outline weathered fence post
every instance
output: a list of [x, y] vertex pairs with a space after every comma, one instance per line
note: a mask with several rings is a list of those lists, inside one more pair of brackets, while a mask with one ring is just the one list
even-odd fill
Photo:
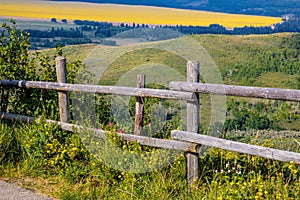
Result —
[[[135, 116], [134, 133], [136, 135], [141, 135], [142, 133], [143, 124], [144, 110], [144, 98], [140, 97], [137, 97], [136, 100], [136, 112]], [[145, 88], [145, 75], [137, 75], [137, 88]]]
[[[65, 122], [69, 122], [70, 120], [70, 114], [69, 97], [68, 92], [64, 91], [60, 91], [59, 93], [58, 91], [59, 98], [58, 96], [59, 103], [60, 117], [60, 121]], [[66, 58], [62, 57], [57, 57], [56, 60], [56, 66], [57, 82], [60, 83], [67, 83], [67, 77], [66, 62]]]
[[[200, 111], [199, 94], [195, 92], [195, 100], [193, 101], [187, 101], [187, 131], [191, 132], [198, 133], [199, 129], [200, 117]], [[199, 157], [198, 153], [188, 153], [187, 156], [187, 175], [189, 187], [190, 186], [199, 179]], [[198, 62], [193, 61], [189, 61], [187, 64], [187, 82], [197, 82], [197, 84], [200, 80], [200, 66]]]

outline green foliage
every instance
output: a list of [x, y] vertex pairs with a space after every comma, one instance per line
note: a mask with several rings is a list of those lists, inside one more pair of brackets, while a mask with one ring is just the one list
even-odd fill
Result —
[[[203, 172], [203, 180], [196, 191], [203, 195], [206, 194], [209, 199], [261, 199], [265, 198], [270, 199], [295, 198], [295, 194], [299, 195], [299, 190], [297, 186], [299, 183], [299, 165], [292, 162], [290, 163], [284, 163], [265, 159], [258, 157], [241, 154], [217, 149], [212, 149], [209, 154], [201, 159], [201, 166], [204, 167]], [[260, 145], [267, 147], [274, 147], [274, 144], [268, 140], [264, 140], [266, 141]]]
[[[16, 80], [39, 81], [56, 82], [56, 75], [54, 59], [40, 53], [36, 52], [30, 55], [28, 49], [30, 47], [29, 40], [29, 35], [23, 31], [17, 30], [16, 23], [11, 20], [12, 26], [5, 24], [2, 25], [3, 29], [0, 36], [0, 41], [1, 45], [0, 50], [0, 79]], [[0, 108], [1, 112], [8, 112], [24, 114], [32, 116], [43, 116], [47, 118], [58, 119], [57, 92], [55, 91], [32, 89], [8, 88], [1, 87], [0, 95], [1, 99]], [[76, 77], [82, 76], [83, 72], [82, 64], [79, 60], [72, 63], [68, 63], [67, 66], [69, 83], [74, 83]], [[61, 47], [57, 47], [57, 55], [62, 55], [62, 51]]]
[[298, 33], [296, 34], [294, 34], [290, 37], [284, 38], [281, 43], [281, 46], [286, 48], [290, 48], [289, 47], [293, 49], [294, 50], [296, 50], [299, 54], [300, 50], [300, 34]]
[[296, 81], [298, 91], [300, 88], [300, 78], [297, 78]]
[[291, 103], [283, 101], [256, 101], [252, 102], [244, 100], [237, 100], [232, 98], [228, 101], [227, 106], [227, 117], [224, 126], [225, 131], [236, 130], [252, 130], [250, 129], [259, 130], [292, 130], [299, 130], [300, 126], [297, 126], [297, 122], [300, 118], [299, 112], [299, 103]]
[[[246, 85], [265, 86], [270, 87], [274, 86], [278, 87], [279, 83], [283, 82], [288, 75], [294, 75], [289, 77], [295, 79], [299, 73], [299, 68], [296, 63], [299, 63], [299, 54], [296, 46], [299, 38], [298, 34], [282, 33], [283, 34], [265, 35], [239, 36], [211, 35], [195, 35], [191, 37], [206, 49], [216, 63], [220, 71], [225, 83], [237, 85]], [[267, 77], [269, 81], [267, 85], [264, 83], [257, 83], [257, 79], [263, 78]], [[288, 88], [295, 88], [295, 84], [287, 86]], [[285, 84], [281, 84], [281, 87], [287, 87]]]
[[19, 133], [14, 132], [15, 126], [15, 124], [11, 124], [1, 123], [0, 126], [1, 133], [0, 136], [0, 163], [16, 163], [23, 159], [25, 149], [24, 148], [20, 143], [21, 143], [21, 134]]
[[[12, 21], [12, 27], [4, 23], [1, 27], [5, 30], [1, 32], [0, 39], [0, 58], [1, 56], [0, 65], [0, 78], [3, 79], [15, 80], [30, 79], [32, 78], [34, 71], [27, 68], [29, 61], [28, 49], [29, 47], [29, 35], [22, 31], [19, 32], [16, 28], [16, 25], [14, 21]], [[0, 106], [1, 112], [3, 112], [10, 108], [8, 106], [10, 101], [15, 101], [19, 100], [19, 97], [10, 98], [9, 96], [13, 96], [8, 91], [1, 87], [1, 102]], [[15, 93], [17, 96], [17, 90], [12, 88], [11, 93]]]
[[[178, 199], [197, 199], [201, 198], [214, 199], [288, 199], [297, 198], [300, 194], [299, 186], [300, 182], [300, 166], [294, 163], [284, 163], [261, 158], [217, 149], [212, 149], [200, 158], [200, 181], [194, 185], [190, 191], [187, 186], [186, 179], [186, 160], [183, 154], [169, 166], [147, 173], [136, 174], [114, 170], [108, 167], [89, 153], [79, 138], [77, 134], [62, 131], [55, 125], [40, 123], [31, 125], [15, 123], [13, 127], [7, 122], [2, 121], [0, 128], [0, 147], [3, 147], [3, 139], [8, 133], [17, 136], [10, 148], [0, 148], [0, 155], [7, 155], [0, 163], [1, 177], [12, 177], [16, 176], [20, 179], [25, 176], [28, 180], [32, 179], [36, 181], [45, 179], [44, 185], [40, 186], [45, 193], [60, 199]], [[112, 132], [108, 134], [109, 141], [113, 142], [121, 150], [129, 153], [154, 152], [156, 148], [143, 147], [137, 143], [122, 142], [113, 132], [118, 131], [117, 127], [108, 124], [106, 128]], [[257, 144], [257, 137], [253, 137], [249, 142], [267, 147], [275, 147], [272, 141], [264, 139]], [[22, 153], [10, 154], [10, 149], [20, 149]], [[121, 160], [123, 166], [127, 160]]]
[[299, 74], [300, 70], [298, 65], [300, 57], [299, 56], [298, 50], [291, 48], [292, 45], [290, 46], [277, 49], [251, 49], [249, 53], [252, 59], [248, 61], [245, 65], [235, 65], [231, 78], [236, 81], [243, 82], [244, 80], [244, 84], [251, 85], [255, 80], [257, 78], [263, 74], [269, 72], [278, 72], [289, 75]]
[[276, 118], [274, 113], [274, 109], [271, 104], [267, 105], [262, 102], [258, 102], [254, 104], [249, 103], [245, 101], [240, 101], [242, 102], [232, 100], [228, 102], [227, 107], [228, 117], [224, 125], [225, 131], [232, 130], [245, 130], [252, 129], [261, 130], [274, 129], [278, 129]]
[[32, 71], [28, 71], [27, 66], [29, 62], [28, 49], [30, 47], [29, 40], [29, 35], [23, 31], [17, 31], [16, 25], [14, 21], [11, 21], [12, 27], [4, 23], [1, 27], [5, 30], [1, 33], [0, 42], [1, 46], [0, 53], [1, 60], [0, 61], [0, 77], [3, 79], [8, 79], [12, 80], [21, 79], [25, 77], [30, 79], [32, 75]]

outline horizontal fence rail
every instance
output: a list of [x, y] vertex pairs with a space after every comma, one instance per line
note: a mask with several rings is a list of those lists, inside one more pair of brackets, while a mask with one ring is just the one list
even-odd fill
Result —
[[[172, 140], [154, 138], [143, 136], [129, 134], [125, 134], [117, 133], [117, 132], [113, 134], [115, 134], [119, 136], [122, 141], [139, 142], [139, 144], [148, 146], [168, 149], [179, 150], [187, 152], [196, 153], [197, 151], [197, 145], [189, 142], [187, 142]], [[92, 129], [94, 128], [88, 128], [81, 126], [68, 123], [51, 120], [45, 120], [46, 123], [55, 124], [57, 124], [61, 129], [72, 132], [78, 130], [91, 131], [95, 131], [100, 138], [106, 138], [106, 132], [102, 130]], [[32, 117], [21, 115], [8, 113], [4, 113], [0, 112], [0, 119], [6, 119], [19, 121], [26, 122], [34, 122], [39, 120], [39, 119]]]
[[77, 92], [93, 93], [100, 94], [112, 94], [117, 95], [136, 96], [143, 97], [160, 98], [178, 100], [187, 100], [192, 101], [195, 99], [193, 93], [187, 92], [176, 91], [157, 89], [138, 88], [130, 87], [108, 86], [93, 85], [73, 84], [51, 82], [31, 81], [17, 80], [0, 80], [0, 86], [8, 86], [13, 87], [28, 88], [47, 89], [60, 91]]
[[172, 138], [182, 141], [190, 142], [198, 144], [207, 145], [205, 146], [215, 147], [231, 151], [248, 154], [265, 158], [270, 159], [286, 162], [290, 162], [292, 161], [296, 163], [300, 164], [300, 153], [290, 152], [291, 151], [286, 151], [270, 148], [254, 145], [246, 144], [241, 142], [237, 142], [229, 140], [217, 138], [210, 136], [183, 131], [174, 130], [171, 134]]
[[248, 86], [223, 85], [219, 84], [194, 83], [184, 82], [171, 82], [169, 86], [172, 90], [190, 92], [208, 93], [210, 94], [225, 95], [242, 97], [257, 98], [269, 99], [278, 100], [295, 101], [300, 102], [300, 90], [285, 89], [277, 88], [252, 87]]

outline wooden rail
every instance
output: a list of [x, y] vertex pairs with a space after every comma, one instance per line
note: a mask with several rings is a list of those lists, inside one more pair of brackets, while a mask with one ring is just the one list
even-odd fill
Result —
[[0, 80], [0, 86], [5, 86], [25, 88], [32, 88], [45, 89], [61, 91], [76, 92], [81, 92], [99, 94], [112, 94], [117, 95], [136, 96], [143, 97], [160, 98], [178, 100], [187, 100], [194, 101], [194, 94], [190, 92], [185, 92], [166, 90], [157, 89], [141, 88], [128, 87], [110, 86], [88, 85], [80, 84], [72, 84], [52, 82], [31, 81], [19, 80]]
[[276, 160], [284, 162], [290, 162], [292, 161], [296, 163], [300, 164], [300, 153], [296, 153], [288, 151], [279, 150], [260, 146], [247, 144], [223, 139], [217, 138], [210, 136], [189, 132], [174, 130], [171, 134], [172, 138], [182, 141], [191, 142], [196, 144], [200, 144], [212, 147], [215, 147], [231, 151], [248, 154], [250, 155], [259, 156], [264, 158]]
[[215, 84], [198, 83], [178, 82], [171, 82], [169, 86], [173, 90], [177, 91], [194, 92], [222, 95], [236, 96], [240, 97], [259, 98], [277, 100], [295, 101], [300, 102], [300, 90], [283, 89], [277, 88], [252, 87], [246, 86], [225, 85]]
[[[173, 140], [161, 139], [148, 137], [129, 134], [125, 134], [117, 133], [117, 132], [113, 134], [115, 134], [119, 136], [121, 140], [125, 141], [136, 142], [136, 141], [143, 145], [168, 149], [179, 150], [192, 153], [196, 153], [197, 149], [196, 148], [197, 145], [189, 142], [185, 142]], [[76, 130], [94, 131], [100, 139], [101, 138], [106, 138], [106, 133], [105, 131], [92, 128], [89, 128], [64, 122], [51, 120], [48, 119], [44, 121], [47, 123], [53, 124], [57, 124], [61, 129], [72, 132]], [[26, 122], [33, 122], [38, 121], [40, 120], [36, 118], [23, 115], [14, 114], [8, 113], [4, 113], [0, 112], [0, 119], [6, 119], [19, 121]]]

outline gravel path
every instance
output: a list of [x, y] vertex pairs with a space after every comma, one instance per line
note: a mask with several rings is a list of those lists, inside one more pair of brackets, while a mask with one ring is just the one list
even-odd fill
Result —
[[0, 180], [0, 200], [55, 200], [53, 199], [48, 197], [40, 194], [38, 194], [30, 190], [25, 189], [18, 186], [17, 185], [8, 183], [2, 180]]

